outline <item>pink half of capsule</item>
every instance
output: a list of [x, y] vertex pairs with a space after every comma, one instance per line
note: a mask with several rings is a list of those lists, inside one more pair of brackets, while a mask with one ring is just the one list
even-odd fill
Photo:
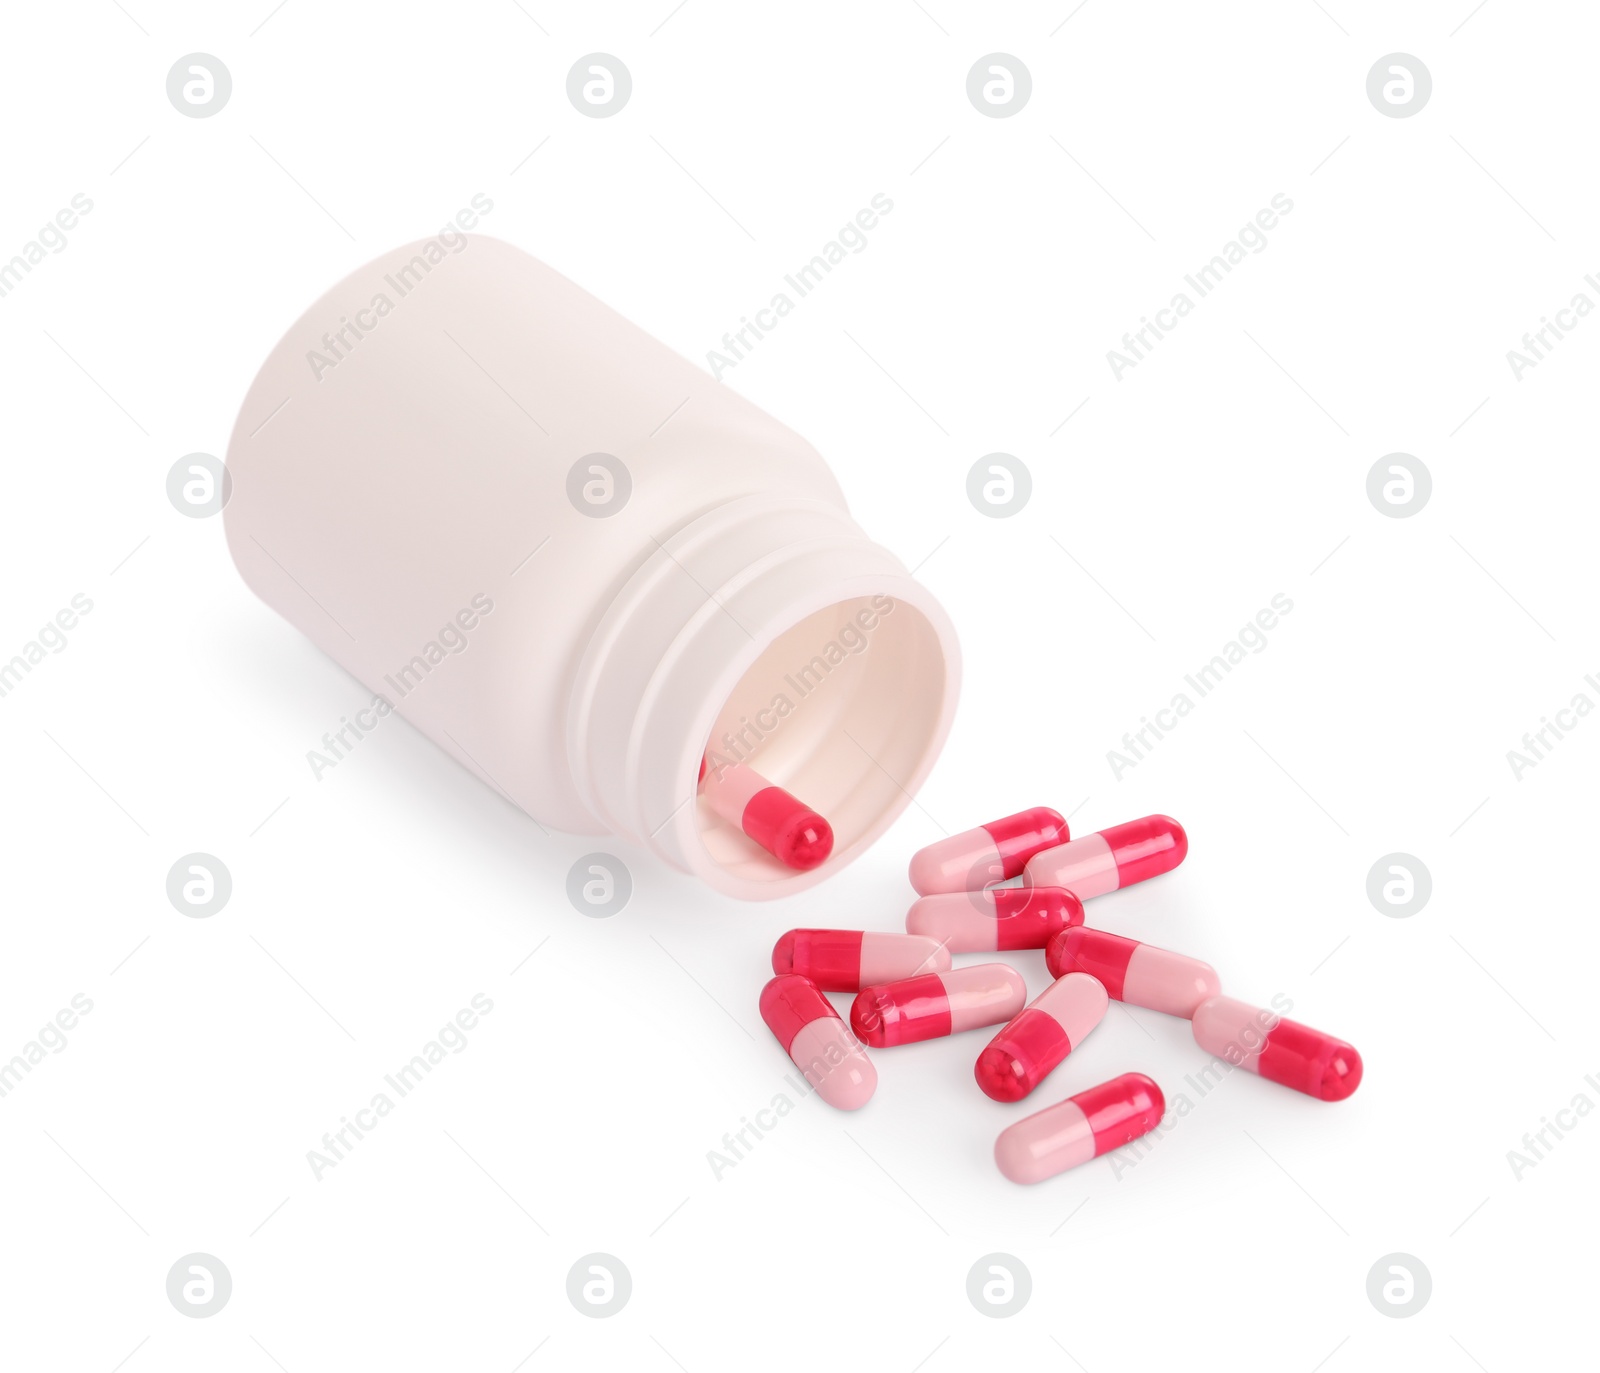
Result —
[[826, 991], [857, 991], [865, 987], [902, 980], [927, 973], [944, 971], [951, 967], [950, 951], [934, 939], [904, 934], [823, 929], [795, 929], [782, 934], [773, 948], [771, 963], [775, 974], [799, 974]]
[[865, 1105], [877, 1087], [877, 1072], [860, 1044], [816, 985], [804, 977], [789, 975], [775, 977], [765, 985], [760, 997], [760, 1014], [782, 1047], [824, 1101], [840, 1110], [855, 1110]]
[[1006, 964], [990, 963], [935, 973], [863, 989], [851, 1006], [850, 1023], [856, 1035], [872, 1048], [891, 1047], [945, 1036], [1011, 1020], [1026, 1003], [1026, 987], [1022, 976]]
[[1084, 920], [1083, 904], [1074, 894], [1063, 889], [1042, 887], [993, 887], [986, 890], [940, 894], [918, 898], [909, 909], [905, 922], [908, 933], [934, 938], [953, 952], [986, 952], [1044, 948], [1057, 933]]
[[1193, 1014], [1193, 1033], [1198, 1046], [1219, 1059], [1323, 1101], [1341, 1101], [1353, 1094], [1363, 1077], [1363, 1061], [1355, 1048], [1345, 1041], [1227, 996], [1217, 996], [1201, 1004]]
[[1163, 1093], [1154, 1081], [1141, 1073], [1127, 1073], [1077, 1094], [1005, 1128], [996, 1140], [994, 1154], [999, 1171], [1010, 1180], [1024, 1185], [1040, 1182], [1135, 1140], [1158, 1127], [1166, 1109]]
[[1123, 823], [1034, 854], [1025, 865], [1024, 880], [1027, 885], [1065, 887], [1086, 900], [1170, 871], [1182, 862], [1187, 852], [1187, 836], [1181, 824], [1167, 816], [1154, 815]]
[[1033, 1091], [1104, 1018], [1109, 1003], [1106, 989], [1094, 978], [1082, 973], [1070, 973], [1056, 981], [1001, 1030], [979, 1056], [974, 1074], [981, 1089], [994, 1100], [1005, 1102], [1018, 1101]]
[[1132, 939], [1083, 926], [1061, 931], [1046, 947], [1046, 961], [1052, 976], [1060, 977], [1070, 972], [1084, 972], [1101, 982], [1111, 999], [1185, 1018], [1192, 1018], [1197, 1006], [1220, 994], [1220, 981], [1213, 967], [1201, 961]]
[[804, 872], [818, 866], [831, 855], [835, 837], [827, 820], [782, 788], [774, 785], [752, 769], [739, 763], [708, 770], [703, 759], [699, 784], [715, 815], [739, 829], [788, 868]]
[[1017, 876], [1033, 853], [1065, 843], [1071, 837], [1066, 820], [1052, 808], [1037, 807], [1011, 815], [927, 846], [913, 855], [908, 876], [914, 889], [923, 896], [977, 889]]

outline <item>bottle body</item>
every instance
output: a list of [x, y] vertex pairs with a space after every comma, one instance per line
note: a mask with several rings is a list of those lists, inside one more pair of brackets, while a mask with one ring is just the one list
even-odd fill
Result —
[[[836, 481], [812, 446], [555, 272], [512, 246], [476, 235], [401, 247], [352, 274], [309, 309], [273, 351], [245, 399], [229, 450], [228, 543], [242, 575], [255, 592], [447, 752], [545, 826], [574, 832], [622, 834], [738, 896], [780, 895], [849, 861], [904, 805], [858, 798], [860, 771], [846, 764], [847, 728], [914, 792], [948, 730], [959, 670], [953, 633], [935, 601], [851, 521]], [[821, 810], [830, 799], [848, 814], [838, 853], [814, 873], [786, 875], [695, 800], [701, 754], [718, 749], [729, 762], [752, 763]], [[884, 706], [904, 688], [923, 700], [900, 725]], [[896, 658], [910, 660], [929, 682], [918, 689]]]

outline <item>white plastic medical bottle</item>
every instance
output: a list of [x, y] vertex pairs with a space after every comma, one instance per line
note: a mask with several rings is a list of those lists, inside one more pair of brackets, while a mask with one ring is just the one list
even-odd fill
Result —
[[[231, 553], [249, 587], [429, 738], [546, 827], [581, 833], [615, 833], [738, 898], [776, 897], [812, 885], [854, 858], [890, 824], [923, 782], [951, 725], [960, 663], [953, 628], [934, 599], [852, 521], [834, 476], [811, 445], [530, 255], [491, 237], [449, 234], [395, 250], [353, 273], [313, 305], [277, 344], [246, 396], [230, 442], [225, 523]], [[713, 814], [695, 786], [705, 751], [749, 765], [829, 818], [836, 838], [832, 857], [809, 873], [791, 872]]]

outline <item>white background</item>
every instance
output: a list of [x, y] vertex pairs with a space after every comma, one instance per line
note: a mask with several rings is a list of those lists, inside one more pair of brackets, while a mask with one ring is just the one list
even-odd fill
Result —
[[[0, 1054], [10, 1056], [80, 992], [94, 1008], [0, 1103], [6, 1242], [0, 1249], [0, 1363], [20, 1369], [645, 1369], [1058, 1367], [1517, 1368], [1568, 1366], [1590, 1348], [1597, 1123], [1587, 1116], [1518, 1180], [1506, 1152], [1595, 1084], [1592, 715], [1518, 781], [1505, 755], [1600, 670], [1592, 612], [1596, 321], [1585, 321], [1519, 382], [1505, 354], [1596, 272], [1594, 15], [1578, 4], [1237, 5], [682, 4], [236, 5], [134, 1], [10, 7], [0, 71], [5, 143], [0, 258], [17, 251], [78, 192], [95, 208], [0, 304], [6, 491], [0, 526], [0, 656], [9, 658], [79, 592], [94, 609], [0, 704], [5, 875]], [[880, 191], [895, 210], [725, 381], [808, 436], [835, 466], [858, 520], [942, 597], [963, 635], [968, 677], [954, 735], [925, 792], [878, 848], [822, 890], [769, 907], [728, 902], [627, 849], [635, 896], [613, 919], [584, 919], [565, 900], [566, 871], [595, 841], [548, 837], [398, 720], [317, 782], [304, 755], [367, 694], [244, 590], [213, 521], [177, 515], [164, 480], [181, 455], [221, 452], [252, 373], [290, 320], [333, 281], [380, 251], [433, 232], [480, 191], [495, 202], [482, 227], [546, 261], [697, 361]], [[1241, 997], [1292, 996], [1297, 1018], [1351, 1039], [1366, 1055], [1366, 1083], [1334, 1107], [1235, 1075], [1120, 1172], [1105, 1159], [1030, 1190], [1001, 1179], [992, 1137], [1025, 1110], [982, 1099], [970, 1076], [983, 1033], [880, 1054], [877, 1099], [851, 1118], [808, 1098], [718, 1180], [706, 1154], [781, 1089], [788, 1066], [755, 1012], [773, 938], [792, 925], [900, 923], [908, 854], [942, 834], [1042, 802], [1070, 812], [1079, 833], [1158, 810], [1187, 824], [1192, 856], [1176, 874], [1095, 902], [1096, 924], [1207, 957]], [[1205, 1061], [1183, 1022], [1118, 1008], [1030, 1105], [1139, 1069], [1177, 1096]], [[1294, 211], [1143, 363], [1115, 380], [1104, 354], [1281, 191]], [[1280, 591], [1295, 603], [1268, 643], [1120, 780], [1106, 754]], [[478, 992], [494, 1003], [461, 1051], [318, 1181], [306, 1156]], [[1028, 464], [1034, 497], [1010, 520], [984, 518], [965, 497], [968, 467], [997, 450]], [[593, 51], [622, 58], [635, 89], [615, 118], [583, 118], [565, 96], [567, 69]], [[183, 118], [164, 94], [168, 68], [193, 51], [227, 63], [234, 94], [215, 117]], [[1412, 519], [1386, 519], [1366, 498], [1368, 468], [1396, 450], [1427, 464], [1433, 497]], [[234, 1293], [217, 1316], [189, 1320], [166, 1299], [168, 1268], [197, 1250], [226, 1263]], [[617, 1316], [587, 1319], [566, 1298], [568, 1268], [596, 1250], [623, 1260], [634, 1292]], [[1366, 98], [1368, 68], [1397, 51], [1428, 65], [1433, 97], [1414, 118], [1384, 118]], [[997, 51], [1028, 65], [1033, 97], [1013, 118], [984, 118], [965, 96], [968, 68]], [[1033, 1298], [1010, 1320], [987, 1319], [966, 1298], [967, 1270], [997, 1250], [1030, 1270]], [[1366, 898], [1368, 869], [1393, 850], [1427, 865], [1433, 898], [1411, 918], [1387, 919]], [[209, 920], [175, 912], [165, 874], [194, 850], [226, 863], [234, 894]], [[1432, 1300], [1409, 1320], [1373, 1309], [1368, 1269], [1398, 1250], [1430, 1270]], [[1043, 959], [1015, 956], [1037, 993]]]

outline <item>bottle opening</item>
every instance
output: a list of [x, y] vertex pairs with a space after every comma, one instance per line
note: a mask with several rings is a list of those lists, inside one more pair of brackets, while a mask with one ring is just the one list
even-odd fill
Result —
[[[737, 884], [792, 884], [806, 873], [764, 850], [737, 822], [742, 799], [764, 784], [780, 788], [826, 821], [832, 833], [831, 853], [810, 871], [818, 875], [841, 866], [886, 828], [910, 800], [947, 728], [951, 693], [949, 647], [928, 617], [904, 599], [875, 595], [843, 600], [811, 614], [771, 641], [744, 672], [720, 709], [704, 749], [705, 774], [695, 801], [697, 832], [712, 865]], [[729, 793], [714, 805], [711, 791], [727, 786]]]
[[[566, 740], [574, 787], [598, 826], [636, 841], [725, 895], [748, 900], [773, 899], [811, 887], [859, 855], [887, 829], [923, 783], [950, 728], [960, 686], [960, 653], [953, 626], [935, 598], [834, 505], [780, 494], [747, 496], [715, 507], [670, 534], [624, 584], [595, 627], [572, 680]], [[734, 773], [733, 785], [711, 789], [712, 769]]]

